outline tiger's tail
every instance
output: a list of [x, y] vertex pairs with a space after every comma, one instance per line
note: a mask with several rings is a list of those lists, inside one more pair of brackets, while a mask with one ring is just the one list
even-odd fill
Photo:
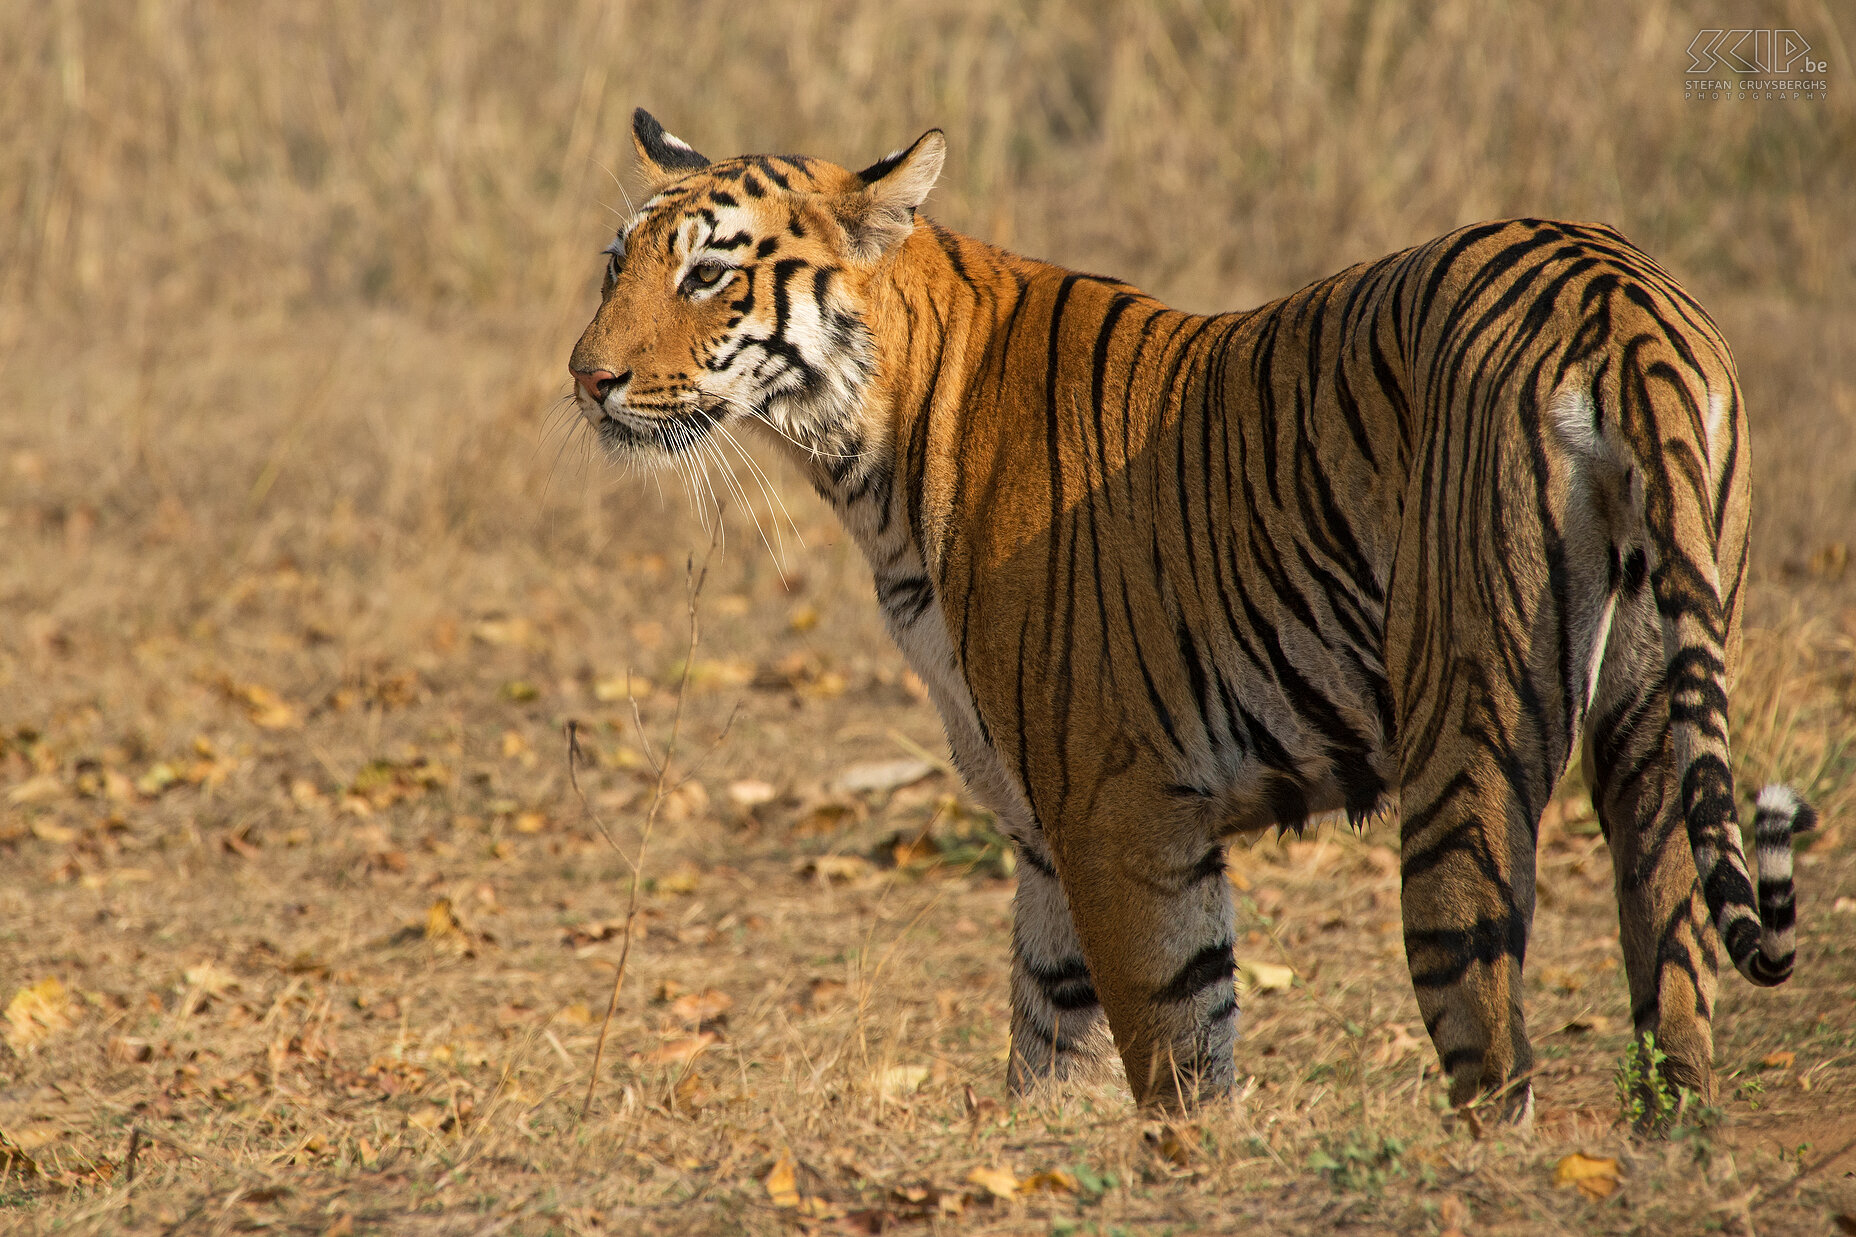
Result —
[[1700, 886], [1712, 922], [1737, 970], [1756, 986], [1776, 986], [1790, 977], [1796, 957], [1793, 837], [1816, 826], [1816, 813], [1792, 788], [1769, 785], [1758, 794], [1753, 827], [1758, 886], [1750, 877], [1742, 844], [1729, 751], [1726, 670], [1727, 618], [1721, 597], [1708, 485], [1695, 482], [1709, 475], [1705, 445], [1660, 436], [1653, 449], [1633, 451], [1645, 481], [1641, 508], [1646, 528], [1654, 600], [1661, 617], [1672, 744], [1682, 814]]

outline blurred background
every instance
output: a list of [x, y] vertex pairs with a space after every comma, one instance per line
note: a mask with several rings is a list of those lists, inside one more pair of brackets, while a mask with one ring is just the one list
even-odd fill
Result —
[[[630, 109], [642, 104], [705, 152], [802, 151], [858, 166], [935, 124], [948, 132], [951, 156], [928, 212], [952, 227], [1073, 266], [1119, 274], [1191, 310], [1246, 306], [1468, 221], [1511, 214], [1556, 215], [1615, 223], [1669, 268], [1720, 318], [1746, 372], [1760, 466], [1759, 561], [1810, 573], [1814, 531], [1853, 520], [1851, 310], [1856, 271], [1856, 79], [1849, 76], [1850, 13], [1821, 2], [1734, 5], [1731, 23], [1710, 4], [1322, 2], [1282, 5], [1232, 0], [800, 3], [774, 9], [718, 3], [190, 3], [177, 0], [50, 0], [0, 11], [0, 383], [8, 541], [169, 536], [203, 560], [272, 555], [342, 524], [392, 559], [419, 559], [453, 536], [515, 537], [542, 554], [608, 539], [640, 487], [614, 486], [576, 443], [557, 461], [546, 415], [566, 388], [562, 359], [595, 300], [600, 248], [627, 207]], [[1700, 29], [1726, 24], [1797, 29], [1830, 64], [1828, 98], [1772, 102], [1685, 100], [1686, 49]]]

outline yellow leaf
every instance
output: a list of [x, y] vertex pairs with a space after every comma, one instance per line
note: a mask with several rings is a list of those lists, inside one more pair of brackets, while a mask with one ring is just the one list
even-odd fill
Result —
[[235, 685], [233, 693], [245, 707], [250, 718], [258, 727], [266, 729], [284, 729], [296, 725], [299, 719], [295, 708], [274, 693], [258, 684]]
[[487, 620], [477, 623], [472, 630], [472, 635], [481, 642], [497, 646], [519, 645], [528, 643], [533, 633], [531, 625], [527, 619], [518, 617], [504, 620]]
[[1411, 1033], [1410, 1024], [1388, 1024], [1389, 1039], [1375, 1051], [1374, 1058], [1379, 1064], [1394, 1064], [1410, 1053], [1421, 1052], [1427, 1042]]
[[63, 796], [66, 792], [63, 782], [55, 774], [39, 774], [21, 783], [7, 793], [7, 802], [17, 805], [26, 805], [50, 802]]
[[979, 1186], [996, 1198], [1009, 1199], [1015, 1196], [1019, 1190], [1019, 1182], [1014, 1173], [1002, 1169], [983, 1167], [975, 1167], [966, 1177], [967, 1183]]
[[5, 1040], [18, 1053], [34, 1047], [56, 1032], [70, 1027], [75, 1021], [76, 1010], [74, 1003], [64, 987], [56, 978], [47, 978], [34, 985], [17, 990], [5, 1010]]
[[729, 799], [742, 809], [750, 809], [770, 803], [776, 798], [778, 793], [775, 787], [767, 782], [755, 779], [744, 779], [730, 784], [727, 789]]
[[39, 1172], [36, 1162], [2, 1130], [0, 1130], [0, 1180], [8, 1177], [27, 1178], [36, 1177]]
[[1772, 1069], [1787, 1069], [1792, 1068], [1796, 1060], [1796, 1054], [1789, 1050], [1777, 1050], [1764, 1057], [1760, 1062], [1761, 1068]]
[[430, 1133], [436, 1133], [443, 1124], [446, 1115], [443, 1109], [438, 1107], [428, 1107], [407, 1116], [407, 1124]]
[[440, 897], [429, 907], [424, 927], [424, 935], [427, 940], [435, 940], [462, 933], [463, 928], [449, 897]]
[[694, 1036], [682, 1037], [667, 1041], [645, 1058], [649, 1063], [662, 1065], [681, 1064], [689, 1062], [711, 1045], [719, 1041], [719, 1036], [712, 1032], [704, 1031]]
[[1074, 1176], [1062, 1170], [1051, 1170], [1034, 1174], [1020, 1182], [1018, 1188], [1021, 1193], [1075, 1193], [1078, 1184]]
[[798, 633], [808, 632], [817, 627], [820, 616], [817, 608], [809, 604], [801, 604], [793, 609], [789, 616], [789, 625], [791, 630]]
[[1294, 970], [1287, 966], [1258, 961], [1240, 960], [1237, 964], [1237, 976], [1247, 990], [1265, 992], [1289, 990], [1293, 985]]
[[698, 886], [700, 875], [695, 867], [686, 863], [656, 881], [656, 888], [658, 892], [676, 895], [687, 895], [693, 893]]
[[144, 796], [152, 798], [159, 795], [168, 788], [181, 780], [182, 774], [169, 762], [156, 762], [135, 783], [135, 789]]
[[57, 844], [68, 844], [78, 838], [78, 831], [46, 820], [34, 820], [30, 827], [32, 834], [41, 840]]
[[237, 976], [220, 967], [215, 962], [207, 961], [183, 971], [183, 978], [186, 983], [213, 994], [217, 994], [241, 986]]
[[833, 789], [841, 793], [887, 793], [911, 785], [939, 772], [936, 766], [927, 761], [915, 758], [899, 758], [893, 760], [873, 761], [854, 764], [845, 769], [834, 782]]
[[576, 1002], [565, 1007], [560, 1011], [559, 1018], [563, 1023], [576, 1026], [589, 1026], [593, 1021], [593, 1015], [587, 1004], [580, 1002]]
[[1554, 1183], [1557, 1187], [1572, 1185], [1594, 1201], [1608, 1197], [1619, 1187], [1620, 1167], [1617, 1159], [1589, 1157], [1577, 1152], [1560, 1159], [1555, 1168]]
[[800, 1201], [794, 1163], [789, 1154], [783, 1154], [763, 1180], [771, 1202], [778, 1208], [798, 1208]]
[[855, 881], [870, 875], [875, 871], [869, 860], [857, 855], [825, 855], [806, 862], [802, 868], [802, 873], [814, 876], [821, 883], [846, 883]]
[[691, 993], [679, 996], [671, 1002], [671, 1014], [684, 1021], [700, 1023], [717, 1017], [732, 1006], [732, 998], [726, 993], [716, 989], [709, 989], [699, 994]]
[[882, 1098], [892, 1100], [916, 1091], [929, 1079], [930, 1070], [924, 1066], [895, 1065], [884, 1069], [877, 1077], [877, 1091]]

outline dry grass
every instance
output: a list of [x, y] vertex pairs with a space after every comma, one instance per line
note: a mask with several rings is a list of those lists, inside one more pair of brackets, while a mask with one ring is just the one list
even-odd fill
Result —
[[[1257, 1230], [1819, 1232], [1849, 1196], [1856, 1043], [1848, 1031], [1856, 794], [1856, 574], [1846, 566], [1856, 500], [1856, 118], [1845, 41], [1827, 5], [1769, 5], [1744, 21], [1800, 29], [1832, 63], [1829, 103], [1685, 104], [1682, 48], [1714, 12], [1681, 6], [1253, 5], [798, 6], [777, 24], [709, 4], [651, 13], [604, 5], [110, 5], [72, 0], [0, 11], [0, 655], [0, 997], [56, 977], [70, 1024], [0, 1057], [0, 1227], [79, 1232], [513, 1232]], [[1800, 974], [1776, 993], [1722, 986], [1720, 1123], [1664, 1145], [1619, 1132], [1609, 1072], [1627, 1037], [1606, 857], [1574, 794], [1545, 829], [1530, 1018], [1543, 1054], [1540, 1131], [1528, 1137], [1445, 1130], [1402, 959], [1385, 833], [1262, 843], [1236, 854], [1247, 959], [1293, 967], [1296, 986], [1245, 997], [1244, 1100], [1170, 1133], [1142, 1122], [1118, 1090], [1009, 1105], [1002, 1092], [1010, 886], [983, 820], [940, 775], [890, 794], [832, 790], [847, 765], [941, 750], [938, 727], [881, 634], [864, 568], [818, 504], [779, 480], [805, 544], [778, 570], [738, 509], [708, 584], [684, 727], [693, 760], [739, 707], [732, 731], [660, 812], [628, 975], [590, 1117], [576, 1119], [621, 940], [627, 871], [568, 787], [563, 723], [584, 727], [588, 804], [633, 848], [681, 679], [684, 561], [709, 539], [674, 487], [610, 476], [548, 421], [621, 193], [625, 114], [641, 102], [711, 153], [778, 147], [856, 160], [940, 123], [954, 152], [931, 209], [942, 221], [1084, 267], [1114, 270], [1193, 307], [1239, 304], [1470, 219], [1513, 212], [1601, 217], [1620, 224], [1698, 291], [1739, 349], [1756, 433], [1756, 588], [1735, 733], [1744, 776], [1808, 783], [1831, 823], [1804, 860]], [[1624, 1186], [1601, 1203], [1550, 1182], [1571, 1151], [1622, 1160]], [[997, 1199], [978, 1168], [1042, 1178], [1044, 1189]]]

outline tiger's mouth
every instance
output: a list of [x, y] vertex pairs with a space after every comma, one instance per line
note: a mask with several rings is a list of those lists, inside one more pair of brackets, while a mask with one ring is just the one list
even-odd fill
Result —
[[696, 404], [625, 404], [618, 407], [602, 406], [594, 411], [596, 432], [601, 443], [610, 450], [637, 458], [663, 460], [680, 456], [694, 450], [712, 434], [725, 415], [725, 407], [718, 401]]

